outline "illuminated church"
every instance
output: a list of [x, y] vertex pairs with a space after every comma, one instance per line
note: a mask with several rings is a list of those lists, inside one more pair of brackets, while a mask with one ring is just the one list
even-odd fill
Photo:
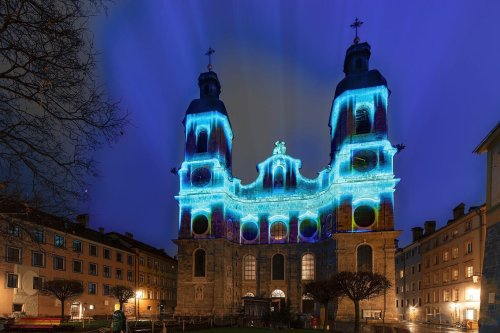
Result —
[[[211, 70], [199, 75], [200, 98], [193, 100], [187, 109], [183, 123], [185, 127], [185, 158], [179, 171], [180, 191], [176, 198], [179, 204], [178, 263], [178, 295], [176, 311], [177, 315], [234, 315], [240, 313], [245, 298], [252, 297], [290, 300], [293, 313], [307, 313], [313, 311], [314, 303], [304, 291], [304, 286], [310, 281], [327, 278], [340, 271], [368, 270], [382, 274], [394, 282], [395, 239], [401, 233], [393, 228], [394, 190], [398, 181], [393, 174], [393, 158], [397, 150], [388, 140], [387, 113], [389, 92], [386, 81], [379, 71], [369, 69], [370, 45], [357, 39], [347, 50], [343, 70], [346, 76], [337, 84], [329, 119], [331, 147], [329, 165], [312, 180], [300, 174], [301, 161], [286, 154], [284, 142], [276, 142], [271, 156], [257, 165], [258, 175], [255, 181], [245, 185], [232, 173], [232, 144], [233, 134], [228, 113], [220, 97], [221, 87], [217, 74]], [[384, 316], [386, 321], [396, 320], [395, 291], [391, 287], [385, 294], [361, 303], [362, 318], [379, 318]], [[340, 302], [337, 319], [352, 319], [355, 313], [351, 300], [345, 299]]]

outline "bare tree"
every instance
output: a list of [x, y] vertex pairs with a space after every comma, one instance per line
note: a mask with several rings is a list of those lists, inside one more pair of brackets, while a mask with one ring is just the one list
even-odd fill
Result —
[[41, 292], [46, 295], [55, 296], [61, 303], [61, 318], [64, 318], [64, 309], [65, 301], [72, 298], [77, 296], [83, 293], [83, 286], [80, 281], [72, 280], [52, 280], [44, 283]]
[[83, 197], [88, 177], [98, 174], [91, 152], [105, 144], [110, 144], [122, 133], [126, 123], [126, 116], [120, 112], [117, 103], [109, 100], [96, 78], [96, 55], [87, 26], [88, 20], [102, 10], [104, 0], [1, 0], [0, 5], [0, 197], [22, 196], [31, 204], [42, 204], [46, 207], [68, 207], [73, 200]]
[[333, 301], [337, 302], [338, 298], [342, 296], [342, 291], [334, 279], [330, 279], [326, 280], [320, 280], [311, 282], [305, 285], [305, 292], [313, 297], [315, 301], [319, 302], [323, 306], [325, 310], [325, 319], [323, 325], [323, 330], [326, 331], [327, 329], [327, 323], [329, 307], [329, 302]]
[[120, 305], [120, 310], [124, 309], [123, 308], [123, 304], [127, 302], [128, 300], [129, 299], [135, 297], [135, 294], [131, 287], [120, 285], [116, 285], [111, 288], [110, 291], [111, 296], [112, 296], [117, 299]]
[[359, 304], [361, 300], [369, 299], [369, 297], [376, 296], [386, 291], [391, 285], [390, 281], [385, 276], [375, 273], [363, 271], [358, 272], [341, 272], [334, 276], [335, 280], [343, 294], [353, 301], [355, 308], [355, 314], [354, 333], [360, 333]]

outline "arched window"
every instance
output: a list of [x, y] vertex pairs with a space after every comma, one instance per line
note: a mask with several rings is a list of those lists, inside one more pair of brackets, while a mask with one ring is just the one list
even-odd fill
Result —
[[253, 255], [248, 255], [243, 258], [244, 281], [245, 280], [255, 280], [256, 278], [256, 259]]
[[359, 273], [361, 271], [372, 272], [373, 267], [372, 262], [372, 250], [371, 246], [367, 245], [360, 245], [357, 249], [357, 269]]
[[315, 278], [315, 263], [314, 256], [311, 254], [304, 254], [302, 257], [302, 265], [301, 263], [302, 271], [302, 280], [314, 280]]
[[250, 292], [248, 292], [242, 297], [255, 297], [254, 293]]
[[200, 131], [198, 134], [197, 139], [196, 152], [198, 153], [202, 153], [207, 152], [208, 142], [208, 136], [207, 131]]
[[284, 184], [284, 171], [283, 167], [279, 166], [273, 171], [273, 174], [274, 188], [283, 188]]
[[271, 298], [285, 298], [286, 296], [284, 292], [283, 291], [279, 289], [274, 289], [276, 290], [273, 290], [271, 294]]
[[272, 258], [272, 280], [284, 280], [284, 275], [285, 269], [284, 267], [285, 263], [284, 256], [281, 254], [275, 254]]
[[194, 276], [197, 277], [205, 277], [206, 273], [206, 255], [205, 251], [201, 249], [197, 249], [194, 254]]
[[363, 134], [370, 133], [371, 129], [371, 127], [368, 110], [364, 108], [359, 108], [361, 109], [356, 110], [355, 114], [356, 130], [356, 134]]

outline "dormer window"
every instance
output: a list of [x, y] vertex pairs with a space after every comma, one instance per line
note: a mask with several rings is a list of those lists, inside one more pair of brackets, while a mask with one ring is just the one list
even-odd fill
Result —
[[359, 108], [361, 109], [356, 110], [355, 115], [356, 130], [356, 134], [363, 134], [370, 133], [371, 129], [371, 125], [369, 117], [369, 113], [367, 109], [363, 108]]
[[202, 153], [207, 152], [208, 148], [208, 136], [207, 131], [200, 131], [197, 138], [196, 151], [198, 153]]

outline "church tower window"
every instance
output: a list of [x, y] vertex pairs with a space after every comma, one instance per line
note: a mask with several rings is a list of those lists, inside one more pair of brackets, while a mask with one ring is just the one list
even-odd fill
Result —
[[361, 109], [356, 110], [355, 116], [356, 130], [356, 134], [365, 134], [370, 133], [371, 129], [371, 127], [368, 110], [364, 108], [359, 108]]
[[359, 272], [364, 271], [368, 272], [372, 272], [373, 267], [372, 266], [372, 250], [371, 246], [367, 245], [360, 245], [357, 249], [357, 271]]
[[315, 264], [314, 257], [313, 255], [308, 253], [309, 254], [304, 254], [302, 258], [302, 280], [314, 280], [315, 278]]
[[244, 274], [244, 280], [255, 280], [256, 278], [256, 259], [255, 257], [251, 255], [246, 255], [243, 260]]
[[194, 277], [205, 277], [206, 275], [206, 254], [204, 250], [202, 249], [197, 249], [194, 254]]
[[285, 264], [285, 260], [283, 255], [281, 254], [275, 254], [272, 258], [272, 280], [284, 280]]
[[206, 233], [208, 230], [209, 223], [208, 219], [205, 215], [201, 214], [196, 216], [193, 220], [192, 225], [192, 229], [194, 233], [198, 235], [202, 235]]
[[200, 131], [197, 138], [196, 152], [198, 153], [202, 153], [207, 152], [208, 148], [208, 135], [207, 131]]

